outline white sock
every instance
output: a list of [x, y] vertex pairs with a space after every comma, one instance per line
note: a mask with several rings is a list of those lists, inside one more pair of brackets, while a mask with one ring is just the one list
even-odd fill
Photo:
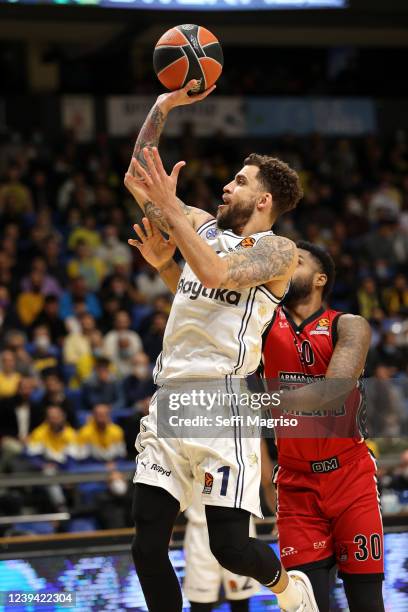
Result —
[[300, 606], [302, 602], [302, 595], [301, 591], [297, 588], [293, 579], [289, 575], [289, 581], [287, 587], [280, 593], [274, 593], [277, 597], [279, 605], [283, 609], [288, 612], [296, 612]]

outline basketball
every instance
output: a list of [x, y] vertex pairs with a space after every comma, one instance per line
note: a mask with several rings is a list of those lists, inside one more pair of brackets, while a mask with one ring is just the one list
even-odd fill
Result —
[[193, 93], [201, 93], [213, 85], [221, 74], [223, 66], [223, 55], [222, 48], [217, 38], [208, 30], [201, 26], [190, 24], [184, 24], [175, 27], [164, 33], [156, 44], [153, 57], [153, 64], [155, 72], [159, 80], [167, 89], [172, 90], [180, 89], [189, 81], [193, 79], [200, 81]]

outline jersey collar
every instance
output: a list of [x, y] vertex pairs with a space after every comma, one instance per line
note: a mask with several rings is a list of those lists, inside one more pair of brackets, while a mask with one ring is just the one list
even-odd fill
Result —
[[325, 308], [322, 306], [315, 312], [307, 318], [298, 326], [293, 319], [290, 314], [288, 310], [283, 306], [282, 308], [289, 323], [293, 329], [297, 334], [301, 333], [306, 326], [315, 320], [319, 317], [325, 312]]

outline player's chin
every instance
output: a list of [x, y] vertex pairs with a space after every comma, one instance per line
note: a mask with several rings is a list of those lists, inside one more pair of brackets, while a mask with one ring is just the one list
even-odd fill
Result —
[[216, 218], [217, 220], [217, 225], [222, 229], [228, 229], [223, 227], [223, 222], [228, 222], [229, 216], [229, 205], [222, 204], [218, 206]]

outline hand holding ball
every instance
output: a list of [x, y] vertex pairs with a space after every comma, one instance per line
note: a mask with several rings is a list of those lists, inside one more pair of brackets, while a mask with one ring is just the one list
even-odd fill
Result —
[[217, 38], [208, 30], [200, 26], [189, 24], [183, 24], [169, 30], [159, 39], [154, 50], [153, 61], [154, 70], [161, 83], [169, 90], [176, 90], [185, 86], [192, 79], [199, 81], [193, 93], [200, 93], [206, 90], [214, 84], [221, 74], [223, 66], [223, 52]]

